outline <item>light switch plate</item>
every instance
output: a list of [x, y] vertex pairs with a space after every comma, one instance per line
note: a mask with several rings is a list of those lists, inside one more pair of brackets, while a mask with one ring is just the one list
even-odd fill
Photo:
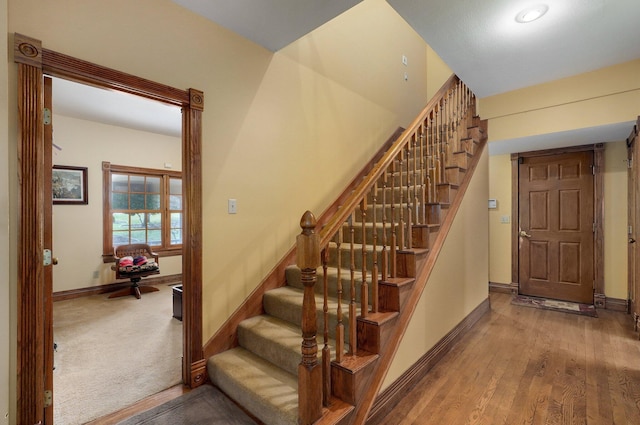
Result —
[[228, 213], [231, 214], [236, 214], [237, 212], [237, 203], [236, 199], [228, 199]]

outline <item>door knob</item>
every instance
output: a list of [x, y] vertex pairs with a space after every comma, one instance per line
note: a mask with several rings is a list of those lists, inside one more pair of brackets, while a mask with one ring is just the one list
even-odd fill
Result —
[[633, 238], [629, 238], [628, 241], [631, 245], [632, 244], [636, 242], [637, 241]]
[[529, 238], [532, 236], [526, 232], [527, 231], [521, 230], [520, 230], [519, 234], [521, 237], [525, 237]]
[[52, 263], [53, 265], [57, 265], [58, 263], [58, 259], [59, 258], [56, 257], [52, 258]]

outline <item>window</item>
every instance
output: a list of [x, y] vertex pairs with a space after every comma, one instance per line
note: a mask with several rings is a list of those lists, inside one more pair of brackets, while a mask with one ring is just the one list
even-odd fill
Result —
[[176, 255], [181, 254], [183, 234], [183, 205], [181, 172], [121, 166], [103, 162], [104, 209], [103, 213], [104, 225], [103, 257], [109, 262], [113, 257], [113, 250], [115, 246], [133, 243], [147, 243], [157, 252], [164, 255]]

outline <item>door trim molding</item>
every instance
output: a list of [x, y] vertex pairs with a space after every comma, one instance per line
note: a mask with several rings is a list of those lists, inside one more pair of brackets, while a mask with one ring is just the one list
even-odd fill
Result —
[[184, 206], [183, 281], [188, 284], [183, 287], [183, 382], [192, 387], [202, 384], [207, 376], [203, 367], [202, 328], [202, 176], [201, 160], [203, 93], [196, 89], [181, 90], [42, 48], [42, 41], [15, 33], [14, 38], [14, 60], [18, 65], [18, 105], [19, 109], [18, 174], [19, 215], [17, 257], [17, 323], [17, 424], [39, 424], [44, 420], [44, 367], [45, 362], [44, 303], [45, 296], [43, 255], [44, 245], [44, 206], [46, 202], [43, 186], [44, 182], [43, 89], [42, 79], [44, 74], [61, 77], [79, 82], [126, 92], [181, 107], [183, 111], [182, 150], [183, 190], [186, 201]]
[[512, 199], [511, 253], [512, 260], [511, 285], [519, 290], [519, 163], [521, 158], [525, 158], [556, 155], [560, 154], [592, 151], [594, 155], [594, 220], [596, 224], [594, 235], [594, 303], [597, 308], [606, 308], [606, 297], [604, 293], [604, 236], [603, 229], [604, 207], [604, 143], [589, 145], [584, 145], [536, 151], [515, 153], [511, 154], [512, 171], [511, 175]]

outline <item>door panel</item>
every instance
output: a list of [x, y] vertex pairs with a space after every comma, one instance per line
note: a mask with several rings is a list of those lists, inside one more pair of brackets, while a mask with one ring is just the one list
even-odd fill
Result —
[[593, 199], [592, 151], [524, 158], [519, 166], [519, 231], [520, 294], [558, 299], [576, 302], [593, 303], [594, 261], [594, 245], [593, 232], [594, 214]]

